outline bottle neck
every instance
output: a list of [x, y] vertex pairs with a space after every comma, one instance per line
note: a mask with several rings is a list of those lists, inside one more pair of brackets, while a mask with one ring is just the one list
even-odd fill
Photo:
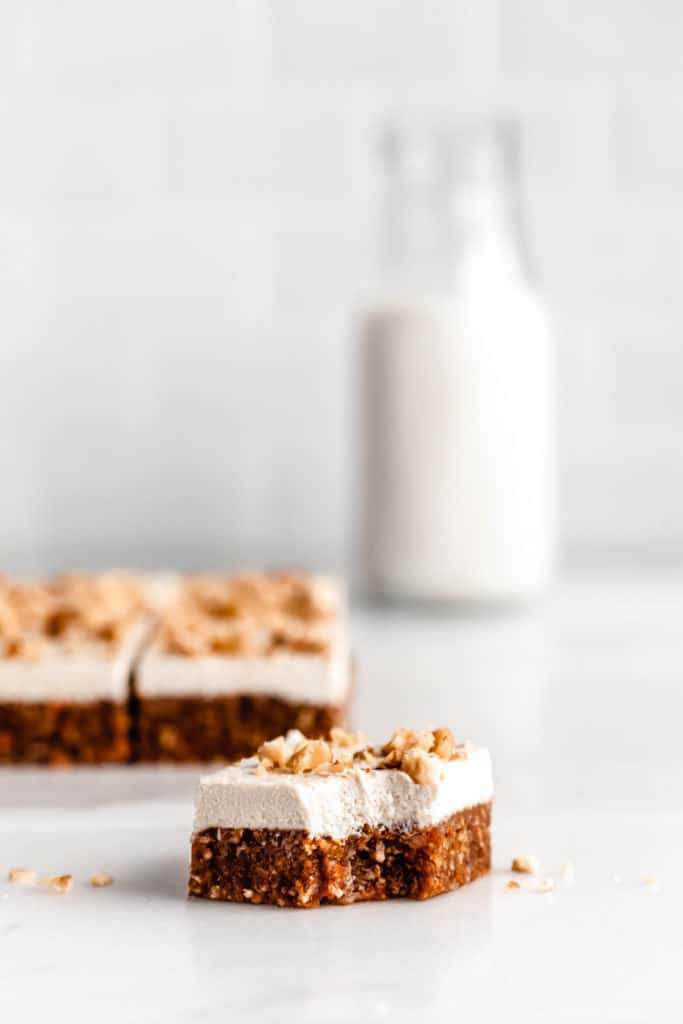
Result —
[[391, 155], [384, 213], [383, 258], [384, 281], [388, 286], [401, 289], [458, 292], [487, 287], [490, 291], [522, 282], [527, 274], [522, 241], [514, 176], [495, 138], [487, 138], [465, 147], [445, 148], [442, 140], [431, 140], [430, 145], [411, 149], [407, 147]]

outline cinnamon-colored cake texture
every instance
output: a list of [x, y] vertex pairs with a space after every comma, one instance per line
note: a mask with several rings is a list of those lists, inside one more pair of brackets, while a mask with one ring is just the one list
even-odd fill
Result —
[[26, 702], [0, 703], [0, 763], [24, 763], [57, 765], [73, 763], [90, 764], [126, 762], [130, 756], [130, 722], [127, 706], [109, 701], [96, 701], [87, 703]]
[[383, 748], [362, 747], [340, 730], [333, 731], [333, 745], [294, 734], [264, 744], [256, 755], [201, 781], [192, 843], [189, 894], [210, 899], [305, 908], [399, 897], [425, 899], [465, 885], [490, 871], [492, 784], [488, 751], [456, 745], [448, 729], [432, 733], [398, 730]]
[[262, 696], [225, 696], [203, 698], [181, 697], [160, 697], [140, 698], [134, 701], [135, 745], [136, 759], [151, 762], [190, 762], [231, 761], [245, 756], [266, 740], [290, 729], [298, 729], [313, 737], [325, 737], [333, 727], [344, 724], [345, 705], [318, 706], [309, 704], [295, 704], [276, 697]]

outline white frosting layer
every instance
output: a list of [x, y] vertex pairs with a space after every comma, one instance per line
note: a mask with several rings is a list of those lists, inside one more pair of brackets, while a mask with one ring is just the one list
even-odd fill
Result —
[[325, 577], [314, 577], [316, 582], [329, 588], [337, 597], [339, 610], [337, 620], [331, 624], [331, 650], [327, 656], [283, 651], [262, 657], [227, 654], [195, 657], [166, 654], [153, 643], [145, 652], [135, 673], [135, 692], [145, 697], [217, 697], [237, 694], [278, 697], [294, 703], [339, 704], [346, 700], [351, 678], [350, 654], [346, 630], [346, 603], [343, 587], [338, 581]]
[[262, 775], [255, 774], [256, 758], [246, 759], [200, 780], [194, 825], [195, 833], [211, 827], [240, 828], [291, 829], [303, 830], [312, 835], [341, 839], [362, 830], [363, 826], [408, 830], [432, 826], [461, 810], [492, 799], [493, 787], [491, 762], [488, 750], [481, 748], [469, 751], [467, 759], [444, 763], [444, 778], [436, 785], [418, 785], [403, 771], [354, 768], [345, 774], [323, 776], [312, 774], [300, 775], [272, 772]]
[[151, 620], [145, 617], [131, 627], [122, 645], [113, 657], [104, 657], [100, 654], [90, 653], [65, 654], [57, 648], [40, 661], [32, 662], [15, 659], [0, 659], [0, 702], [37, 702], [64, 701], [72, 703], [86, 703], [98, 700], [127, 701], [129, 678], [133, 663], [151, 629]]
[[330, 657], [283, 652], [263, 658], [235, 656], [217, 656], [190, 658], [151, 652], [144, 657], [136, 673], [136, 692], [141, 696], [190, 696], [213, 697], [235, 694], [264, 695], [278, 697], [294, 702], [321, 704], [335, 704], [343, 701], [348, 690], [350, 673], [348, 652], [340, 645]]

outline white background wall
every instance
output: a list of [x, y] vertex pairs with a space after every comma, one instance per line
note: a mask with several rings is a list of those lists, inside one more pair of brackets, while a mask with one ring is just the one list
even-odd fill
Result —
[[261, 560], [343, 563], [349, 549], [353, 517], [353, 308], [372, 266], [377, 167], [372, 138], [387, 114], [408, 109], [476, 114], [500, 110], [518, 114], [527, 133], [525, 190], [534, 257], [554, 312], [559, 347], [560, 449], [564, 539], [571, 554], [665, 556], [683, 551], [683, 344], [683, 63], [683, 8], [677, 0], [393, 0], [124, 0], [106, 4], [77, 0], [3, 0], [0, 11], [0, 563], [9, 568], [109, 560], [188, 564]]

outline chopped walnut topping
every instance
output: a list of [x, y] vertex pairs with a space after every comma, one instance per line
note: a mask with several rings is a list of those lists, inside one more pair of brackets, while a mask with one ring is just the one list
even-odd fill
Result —
[[257, 754], [262, 762], [269, 761], [270, 765], [267, 767], [276, 766], [283, 769], [286, 765], [291, 753], [288, 747], [284, 736], [280, 736], [272, 740], [264, 743], [258, 748]]
[[368, 767], [377, 767], [380, 762], [378, 757], [370, 748], [366, 747], [355, 754], [354, 760], [359, 763]]
[[33, 869], [19, 868], [14, 868], [9, 870], [8, 875], [8, 880], [13, 883], [26, 886], [34, 885], [36, 881], [36, 873]]
[[457, 747], [451, 730], [439, 729], [434, 732], [397, 729], [389, 742], [380, 748], [364, 747], [357, 750], [361, 737], [334, 727], [331, 731], [331, 745], [322, 740], [309, 740], [301, 733], [295, 730], [262, 744], [257, 750], [258, 762], [254, 769], [256, 774], [263, 775], [270, 771], [277, 770], [293, 773], [315, 772], [320, 775], [338, 774], [357, 766], [362, 769], [395, 769], [403, 771], [418, 784], [435, 785], [444, 777], [445, 763], [464, 756], [462, 749]]
[[332, 761], [332, 755], [329, 745], [324, 740], [304, 740], [288, 760], [286, 766], [287, 770], [294, 774], [301, 774], [312, 771], [324, 765], [330, 765]]
[[404, 753], [401, 763], [401, 770], [410, 776], [416, 783], [424, 785], [436, 785], [443, 777], [444, 772], [442, 759], [428, 753], [422, 747], [413, 747]]
[[285, 651], [327, 656], [333, 640], [333, 622], [338, 602], [334, 589], [320, 581], [303, 574], [267, 573], [243, 573], [230, 576], [198, 576], [187, 579], [176, 599], [166, 611], [158, 636], [159, 646], [167, 652], [192, 657], [214, 654], [266, 657]]
[[434, 746], [433, 751], [436, 755], [444, 760], [451, 760], [456, 755], [456, 744], [453, 734], [450, 729], [444, 728], [436, 729], [433, 735], [434, 739]]
[[330, 738], [333, 745], [344, 748], [361, 746], [363, 739], [362, 733], [355, 734], [338, 727], [333, 727], [330, 731]]
[[537, 857], [533, 856], [522, 856], [513, 858], [511, 867], [512, 871], [520, 873], [532, 874], [538, 871], [540, 863]]
[[123, 573], [105, 573], [91, 576], [80, 575], [62, 576], [40, 583], [29, 583], [0, 579], [0, 656], [32, 661], [41, 660], [55, 644], [70, 653], [90, 647], [108, 654], [119, 645], [129, 625], [145, 609], [145, 600], [141, 589], [135, 580]]
[[403, 752], [414, 748], [418, 748], [428, 752], [434, 747], [434, 737], [433, 733], [425, 731], [414, 731], [401, 728], [396, 730], [390, 740], [383, 748], [383, 754], [388, 755], [403, 754]]
[[49, 889], [58, 893], [62, 894], [71, 890], [73, 886], [73, 876], [69, 874], [58, 876], [54, 876], [43, 879], [39, 883], [42, 888]]
[[89, 878], [89, 882], [90, 886], [95, 888], [111, 886], [114, 880], [110, 874], [99, 871], [91, 874]]

